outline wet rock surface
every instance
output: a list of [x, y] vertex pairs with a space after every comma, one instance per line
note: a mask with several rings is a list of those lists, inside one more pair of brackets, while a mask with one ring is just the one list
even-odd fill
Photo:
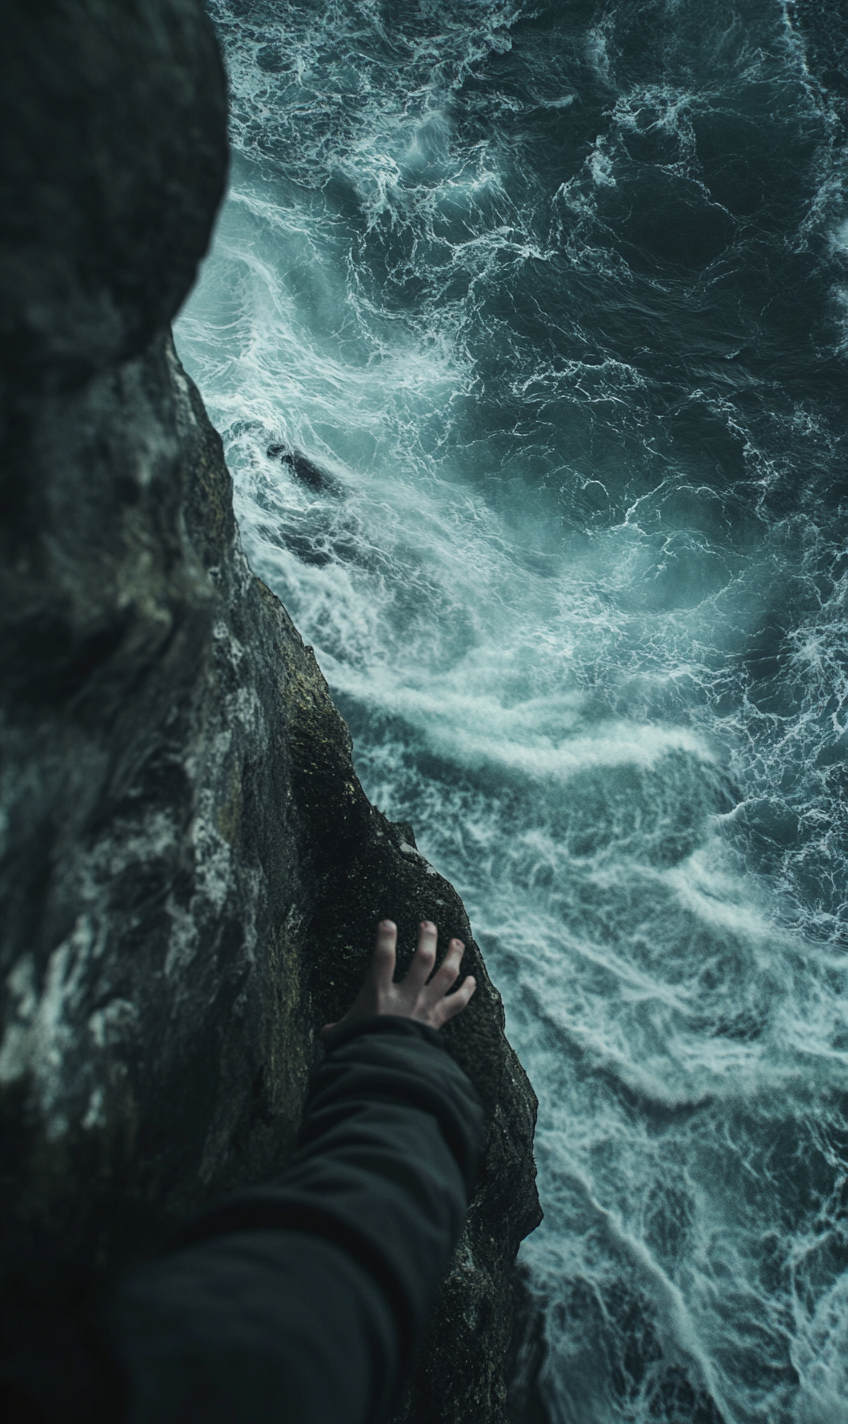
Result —
[[[2, 72], [5, 106], [21, 103], [15, 139], [4, 121], [0, 240], [4, 257], [0, 569], [2, 978], [0, 1252], [4, 1321], [65, 1312], [219, 1193], [277, 1170], [291, 1149], [322, 1024], [343, 1012], [363, 977], [376, 919], [393, 915], [406, 961], [421, 917], [467, 942], [464, 966], [481, 986], [466, 1013], [446, 1030], [450, 1049], [475, 1081], [489, 1112], [478, 1190], [404, 1412], [409, 1421], [492, 1421], [503, 1418], [516, 1245], [539, 1220], [531, 1149], [536, 1099], [503, 1033], [503, 1015], [458, 896], [416, 850], [410, 828], [391, 825], [366, 799], [353, 768], [350, 738], [314, 659], [276, 598], [252, 575], [240, 550], [221, 443], [174, 351], [167, 325], [190, 284], [222, 190], [226, 164], [224, 80], [213, 35], [194, 0], [141, 0], [121, 7], [74, 0], [31, 13], [16, 4]], [[21, 74], [40, 98], [21, 101]]]

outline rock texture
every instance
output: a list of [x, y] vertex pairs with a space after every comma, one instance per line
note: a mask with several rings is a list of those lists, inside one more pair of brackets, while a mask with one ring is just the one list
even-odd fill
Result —
[[515, 1248], [539, 1218], [531, 1148], [536, 1099], [503, 1034], [503, 1015], [456, 893], [417, 852], [410, 828], [392, 825], [368, 803], [353, 770], [350, 739], [313, 657], [278, 601], [251, 573], [240, 551], [222, 446], [175, 354], [168, 328], [205, 248], [226, 172], [226, 87], [213, 35], [194, 0], [47, 0], [37, 7], [16, 0], [3, 15], [0, 236], [3, 362], [0, 377], [0, 654], [2, 658], [0, 850], [2, 1041], [0, 1048], [0, 1284], [4, 1325], [35, 1330], [143, 1254], [214, 1195], [276, 1169], [290, 1151], [322, 1023], [344, 1010], [364, 974], [375, 920], [391, 913], [409, 954], [420, 917], [464, 938], [480, 987], [468, 1011], [447, 1029], [450, 1049], [476, 1082], [489, 1112], [480, 1182], [403, 1417], [418, 1424], [482, 1424], [503, 1419]]

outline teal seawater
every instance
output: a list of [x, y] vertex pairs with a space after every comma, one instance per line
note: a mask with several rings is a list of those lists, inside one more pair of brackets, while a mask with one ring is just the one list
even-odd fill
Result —
[[[459, 887], [507, 1007], [508, 1029], [541, 1099], [537, 1148], [545, 1222], [521, 1250], [545, 1312], [544, 1395], [554, 1424], [848, 1423], [848, 581], [845, 358], [848, 341], [848, 190], [840, 95], [818, 76], [791, 0], [580, 0], [559, 4], [458, 0], [212, 0], [232, 83], [234, 172], [213, 250], [175, 335], [226, 443], [244, 542], [253, 567], [283, 599], [316, 654], [352, 730], [365, 790], [391, 817], [412, 822], [424, 853]], [[279, 451], [299, 450], [324, 476], [303, 479]], [[831, 39], [846, 12], [819, 7]]]

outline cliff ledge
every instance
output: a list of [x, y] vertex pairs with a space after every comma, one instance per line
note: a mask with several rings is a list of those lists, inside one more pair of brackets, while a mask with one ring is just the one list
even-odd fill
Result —
[[467, 1012], [446, 1030], [450, 1049], [475, 1082], [487, 1106], [488, 1128], [480, 1181], [404, 1417], [425, 1424], [486, 1424], [503, 1419], [515, 1249], [539, 1218], [532, 1155], [535, 1097], [503, 1033], [503, 1013], [456, 893], [417, 852], [409, 829], [390, 824], [366, 799], [353, 769], [350, 739], [315, 661], [277, 599], [251, 573], [241, 552], [221, 443], [174, 351], [168, 326], [193, 279], [222, 193], [226, 167], [226, 90], [215, 39], [196, 0], [56, 0], [37, 7], [14, 3], [4, 18], [0, 195], [2, 370], [0, 377], [0, 654], [2, 658], [0, 852], [2, 990], [0, 1236], [3, 1322], [20, 1339], [140, 1256], [215, 1195], [276, 1169], [290, 1151], [322, 1023], [344, 1011], [364, 975], [376, 919], [392, 914], [408, 959], [420, 917], [463, 939], [480, 988]]

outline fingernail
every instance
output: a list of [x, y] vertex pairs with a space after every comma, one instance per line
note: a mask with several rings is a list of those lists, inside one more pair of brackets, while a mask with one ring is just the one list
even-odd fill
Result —
[[420, 923], [423, 930], [436, 932], [436, 927], [434, 923], [429, 921], [424, 921]]
[[387, 920], [382, 920], [379, 925], [379, 929], [387, 931], [393, 931], [396, 927], [393, 921]]

